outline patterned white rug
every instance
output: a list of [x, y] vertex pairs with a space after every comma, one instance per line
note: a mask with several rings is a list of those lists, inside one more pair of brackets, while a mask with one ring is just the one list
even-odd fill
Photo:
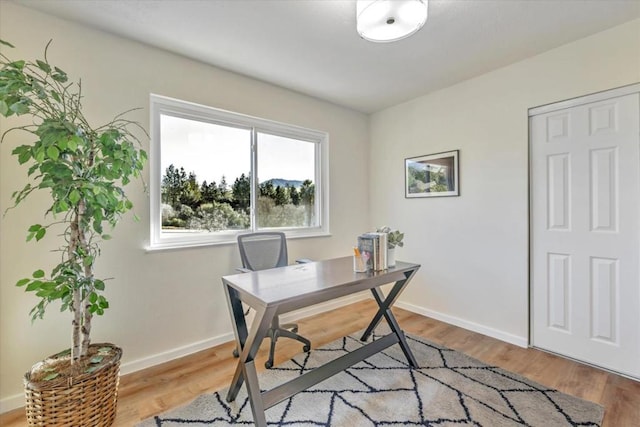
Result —
[[[545, 427], [568, 426], [600, 426], [604, 412], [601, 406], [559, 392], [499, 368], [488, 366], [459, 352], [407, 335], [407, 339], [419, 365], [419, 369], [410, 369], [398, 345], [393, 346], [382, 352], [267, 410], [266, 415], [269, 426], [293, 426], [297, 427], [330, 426], [338, 427], [347, 426], [477, 426], [496, 427], [519, 426]], [[212, 394], [202, 395], [186, 406], [143, 421], [138, 427], [201, 426], [254, 426], [244, 385], [235, 402], [226, 402], [226, 389]], [[265, 390], [301, 374], [362, 345], [356, 334], [331, 343], [308, 354], [300, 354], [295, 358], [260, 375], [260, 385]]]

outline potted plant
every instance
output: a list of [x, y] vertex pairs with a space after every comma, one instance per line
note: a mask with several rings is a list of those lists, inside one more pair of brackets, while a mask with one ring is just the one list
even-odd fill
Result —
[[391, 267], [395, 266], [395, 247], [404, 247], [403, 239], [405, 234], [397, 230], [393, 230], [387, 226], [377, 228], [376, 232], [387, 233], [387, 265]]
[[[2, 134], [2, 141], [16, 131], [24, 131], [36, 140], [18, 146], [12, 151], [21, 165], [28, 166], [28, 182], [11, 196], [15, 207], [36, 192], [48, 192], [51, 202], [44, 216], [51, 219], [46, 224], [32, 224], [27, 231], [27, 241], [40, 242], [51, 231], [55, 232], [60, 259], [47, 273], [40, 267], [29, 276], [16, 283], [39, 298], [31, 313], [32, 320], [41, 319], [50, 303], [59, 302], [62, 310], [71, 312], [72, 343], [70, 348], [35, 365], [25, 376], [26, 409], [29, 425], [111, 425], [115, 416], [121, 349], [111, 344], [91, 344], [90, 335], [93, 315], [102, 315], [109, 305], [104, 293], [105, 281], [94, 276], [94, 266], [99, 255], [101, 242], [110, 238], [104, 228], [114, 227], [122, 215], [133, 207], [122, 187], [140, 175], [147, 156], [132, 129], [147, 134], [138, 123], [125, 119], [121, 114], [102, 126], [92, 127], [83, 114], [81, 82], [73, 83], [62, 69], [50, 64], [47, 57], [50, 41], [44, 52], [44, 58], [32, 61], [12, 60], [0, 52], [0, 114], [5, 117], [28, 115], [30, 119], [27, 125], [16, 125]], [[4, 48], [14, 48], [10, 43], [0, 40]]]

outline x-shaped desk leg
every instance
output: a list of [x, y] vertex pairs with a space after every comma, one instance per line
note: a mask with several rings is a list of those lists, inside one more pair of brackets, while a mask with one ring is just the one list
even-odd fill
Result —
[[411, 367], [416, 368], [418, 365], [409, 347], [403, 332], [400, 328], [398, 323], [391, 310], [391, 306], [394, 304], [398, 297], [411, 279], [417, 270], [413, 270], [405, 273], [405, 279], [397, 281], [394, 285], [386, 298], [378, 287], [370, 289], [379, 307], [378, 311], [361, 337], [361, 341], [366, 341], [384, 317], [392, 331], [398, 338], [400, 346]]
[[256, 426], [266, 426], [265, 409], [263, 403], [255, 365], [255, 357], [276, 313], [276, 307], [258, 308], [251, 329], [252, 333], [248, 334], [241, 301], [238, 296], [237, 291], [225, 284], [225, 289], [230, 310], [233, 314], [234, 320], [233, 324], [237, 347], [239, 354], [239, 360], [226, 398], [229, 402], [234, 401], [244, 381], [246, 381], [247, 390], [254, 420]]

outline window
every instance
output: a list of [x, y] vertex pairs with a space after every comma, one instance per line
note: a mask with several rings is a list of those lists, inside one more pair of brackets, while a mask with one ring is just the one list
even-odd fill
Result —
[[238, 233], [274, 229], [285, 231], [289, 237], [299, 236], [326, 235], [328, 231], [328, 213], [325, 169], [327, 153], [328, 137], [326, 133], [248, 116], [151, 94], [152, 147], [151, 152], [151, 249], [193, 246], [233, 241]]

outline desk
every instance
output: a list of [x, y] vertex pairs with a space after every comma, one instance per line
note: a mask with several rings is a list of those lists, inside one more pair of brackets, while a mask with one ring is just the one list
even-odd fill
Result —
[[[417, 368], [417, 363], [391, 310], [393, 304], [419, 268], [418, 264], [398, 262], [394, 268], [379, 272], [357, 273], [353, 271], [352, 257], [340, 258], [240, 274], [224, 276], [222, 280], [228, 302], [238, 349], [241, 349], [238, 363], [226, 398], [229, 402], [234, 400], [245, 381], [254, 420], [256, 427], [266, 427], [265, 410], [316, 384], [393, 345], [398, 343], [411, 366]], [[391, 333], [290, 381], [265, 392], [260, 391], [254, 358], [275, 316], [298, 309], [356, 293], [365, 290], [371, 290], [379, 308], [360, 340], [366, 341], [383, 317], [391, 329]], [[249, 331], [246, 325], [242, 302], [255, 309], [256, 315]], [[386, 298], [379, 286], [395, 282]]]

